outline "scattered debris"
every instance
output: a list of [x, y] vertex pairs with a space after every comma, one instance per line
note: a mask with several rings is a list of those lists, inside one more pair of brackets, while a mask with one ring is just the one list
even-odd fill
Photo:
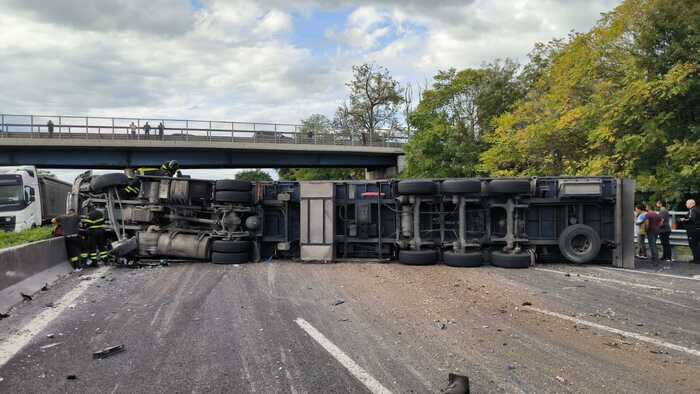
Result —
[[0, 313], [0, 320], [10, 317], [10, 314], [8, 313]]
[[20, 294], [23, 298], [23, 300], [29, 302], [27, 301], [32, 301], [33, 297], [22, 292], [20, 292]]
[[47, 338], [52, 339], [50, 338], [54, 338], [55, 335], [52, 333], [48, 334], [47, 333]]
[[570, 273], [567, 273], [563, 276], [568, 277], [572, 276], [571, 275]]
[[470, 394], [470, 389], [469, 378], [466, 376], [450, 373], [449, 372], [448, 379], [448, 386], [440, 391], [445, 394]]
[[77, 380], [77, 375], [73, 374], [69, 374], [71, 375], [67, 375], [66, 378], [68, 380]]
[[618, 348], [619, 346], [620, 345], [616, 342], [604, 342], [604, 345], [615, 348]]
[[96, 352], [93, 353], [93, 359], [103, 359], [124, 351], [126, 347], [122, 344], [120, 345], [108, 347], [100, 351]]
[[45, 283], [43, 287], [39, 290], [43, 291], [47, 291], [49, 290], [48, 283]]
[[669, 354], [669, 352], [661, 350], [650, 350], [650, 353], [657, 354]]
[[67, 308], [71, 309], [75, 309], [76, 305], [77, 304], [71, 304], [67, 306], [69, 307]]
[[48, 349], [57, 346], [63, 343], [64, 342], [57, 342], [42, 346], [39, 348], [43, 350]]
[[345, 303], [345, 301], [341, 299], [336, 300], [333, 304], [332, 302], [332, 306], [336, 306], [341, 305]]
[[526, 301], [522, 303], [522, 306], [532, 306], [532, 303], [528, 301]]
[[344, 319], [340, 319], [337, 321], [342, 322], [348, 322], [352, 321], [348, 318], [342, 318]]
[[45, 307], [49, 308], [53, 308], [55, 306], [53, 302], [49, 302], [45, 304]]
[[639, 327], [641, 327], [645, 325], [642, 323], [639, 323], [635, 324]]
[[441, 330], [446, 330], [447, 328], [447, 324], [438, 320], [434, 323], [436, 323], [436, 327], [440, 329]]
[[562, 383], [565, 383], [566, 382], [565, 378], [564, 378], [560, 376], [556, 376], [556, 380], [557, 380]]

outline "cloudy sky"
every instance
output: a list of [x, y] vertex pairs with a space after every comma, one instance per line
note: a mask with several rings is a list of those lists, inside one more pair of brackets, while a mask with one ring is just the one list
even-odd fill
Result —
[[[0, 0], [2, 9], [0, 39], [0, 112], [166, 118], [179, 118], [294, 123], [316, 112], [331, 116], [346, 93], [344, 83], [351, 77], [351, 65], [372, 61], [387, 67], [402, 83], [425, 84], [439, 69], [471, 67], [505, 57], [523, 61], [534, 43], [566, 35], [570, 30], [587, 31], [603, 13], [612, 10], [620, 0], [460, 0], [427, 1], [419, 0], [347, 1], [339, 0], [249, 1], [227, 0], [50, 0]], [[71, 177], [76, 172], [61, 172], [61, 177]]]

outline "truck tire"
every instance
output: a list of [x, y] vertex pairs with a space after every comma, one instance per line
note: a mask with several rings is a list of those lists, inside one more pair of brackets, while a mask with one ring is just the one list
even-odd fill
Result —
[[407, 265], [432, 265], [436, 264], [437, 260], [437, 254], [435, 250], [399, 250], [399, 263]]
[[214, 240], [212, 243], [212, 252], [231, 253], [236, 253], [249, 252], [250, 248], [250, 241], [244, 240]]
[[477, 267], [483, 265], [483, 257], [481, 251], [475, 252], [460, 253], [456, 252], [448, 251], [443, 254], [445, 264], [449, 266], [456, 267]]
[[488, 182], [486, 189], [488, 193], [493, 194], [530, 194], [530, 180], [517, 180], [505, 179], [497, 180], [499, 179]]
[[98, 193], [102, 193], [110, 188], [115, 187], [121, 188], [127, 186], [130, 180], [125, 174], [121, 173], [110, 173], [97, 176], [92, 178], [90, 182], [90, 187], [93, 192]]
[[248, 181], [236, 180], [224, 179], [226, 180], [220, 180], [216, 181], [215, 186], [215, 191], [235, 191], [248, 192], [252, 190], [252, 183]]
[[400, 195], [431, 195], [436, 194], [437, 190], [437, 184], [431, 181], [417, 180], [407, 180], [405, 181], [399, 181], [397, 188], [397, 193]]
[[236, 253], [230, 253], [212, 252], [211, 257], [211, 262], [215, 264], [237, 264], [246, 263], [251, 261], [250, 256], [248, 252]]
[[514, 254], [506, 253], [498, 251], [493, 251], [491, 257], [491, 261], [492, 265], [503, 268], [529, 268], [531, 259], [530, 254], [526, 253], [520, 253]]
[[601, 242], [600, 237], [592, 227], [584, 224], [577, 224], [566, 227], [559, 236], [559, 249], [563, 256], [572, 263], [581, 264], [590, 262], [597, 257], [601, 247]]
[[458, 180], [447, 180], [442, 183], [441, 188], [442, 192], [446, 194], [458, 194], [481, 193], [481, 181], [477, 179], [465, 179], [461, 180], [457, 179]]
[[240, 191], [217, 191], [215, 194], [215, 201], [221, 203], [250, 203], [252, 199], [252, 195], [250, 191], [246, 192]]

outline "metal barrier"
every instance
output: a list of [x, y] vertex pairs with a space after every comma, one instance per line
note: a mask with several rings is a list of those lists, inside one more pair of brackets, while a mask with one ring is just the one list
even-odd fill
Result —
[[[688, 212], [684, 211], [670, 211], [672, 232], [669, 238], [672, 249], [672, 254], [675, 259], [676, 253], [675, 247], [680, 246], [688, 247], [689, 245], [686, 230], [677, 229], [678, 221], [678, 217], [687, 217]], [[637, 226], [635, 226], [635, 235], [634, 240], [635, 244], [638, 244]], [[661, 241], [657, 237], [657, 245], [661, 245]], [[649, 242], [647, 238], [647, 243]]]
[[[304, 131], [301, 125], [291, 124], [169, 119], [95, 117], [0, 114], [0, 138], [30, 138], [146, 140], [236, 142], [258, 143], [295, 144], [368, 146], [387, 147], [401, 147], [409, 141], [406, 133], [399, 129], [378, 129], [372, 133], [361, 133], [338, 130], [329, 130], [325, 132], [312, 132]], [[158, 124], [162, 122], [164, 126], [163, 135], [159, 134]], [[49, 132], [49, 121], [53, 122], [53, 131]]]

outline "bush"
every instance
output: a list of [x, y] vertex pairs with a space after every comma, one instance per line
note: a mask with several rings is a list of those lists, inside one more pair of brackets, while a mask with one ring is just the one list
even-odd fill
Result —
[[28, 229], [18, 233], [16, 232], [4, 232], [0, 231], [0, 249], [11, 247], [41, 240], [47, 239], [52, 237], [52, 226], [45, 226], [32, 229]]

